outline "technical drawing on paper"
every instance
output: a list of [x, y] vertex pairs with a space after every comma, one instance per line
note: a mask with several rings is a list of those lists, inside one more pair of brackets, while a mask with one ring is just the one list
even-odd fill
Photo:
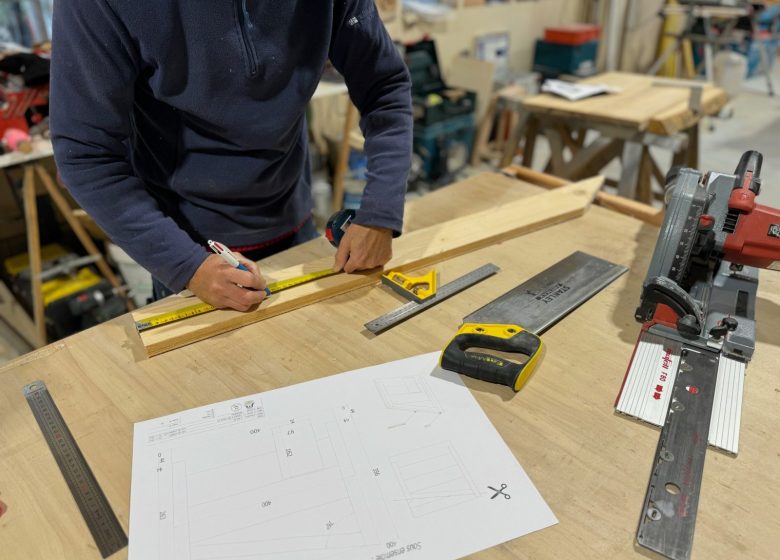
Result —
[[417, 376], [405, 376], [374, 380], [388, 410], [404, 411], [404, 415], [399, 415], [401, 420], [387, 427], [392, 428], [406, 427], [419, 417], [424, 427], [430, 427], [439, 417], [444, 412], [437, 402], [435, 396], [428, 386], [424, 378]]
[[447, 442], [392, 456], [390, 461], [405, 493], [405, 498], [414, 517], [420, 517], [476, 498], [478, 494], [451, 445]]
[[[462, 556], [556, 523], [554, 516], [456, 374], [435, 370], [437, 353], [190, 410], [135, 425], [129, 556], [130, 560], [347, 559], [386, 559], [401, 554], [413, 554], [413, 558], [448, 558]], [[409, 422], [403, 430], [387, 430], [399, 410], [435, 413], [437, 423]], [[502, 503], [491, 501], [487, 484], [504, 479], [525, 499]], [[467, 539], [450, 539], [451, 531], [468, 532], [474, 533]], [[414, 373], [399, 377], [398, 371]]]

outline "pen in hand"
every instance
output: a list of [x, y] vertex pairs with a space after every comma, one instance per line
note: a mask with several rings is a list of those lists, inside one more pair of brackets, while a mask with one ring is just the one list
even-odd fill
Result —
[[[211, 250], [231, 266], [243, 271], [251, 272], [245, 265], [241, 263], [229, 249], [223, 245], [213, 240], [208, 240], [208, 245]], [[264, 290], [267, 296], [271, 294], [269, 289], [265, 288]]]

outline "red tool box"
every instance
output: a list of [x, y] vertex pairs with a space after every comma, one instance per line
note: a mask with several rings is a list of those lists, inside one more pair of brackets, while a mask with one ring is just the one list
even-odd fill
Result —
[[598, 39], [600, 35], [600, 28], [598, 25], [586, 24], [572, 24], [555, 27], [550, 27], [545, 29], [544, 38], [544, 42], [567, 45], [581, 45]]

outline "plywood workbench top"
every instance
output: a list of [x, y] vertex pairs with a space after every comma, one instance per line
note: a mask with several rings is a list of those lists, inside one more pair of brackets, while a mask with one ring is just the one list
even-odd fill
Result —
[[[0, 555], [5, 559], [99, 559], [97, 551], [22, 395], [22, 386], [38, 378], [45, 381], [125, 529], [128, 525], [133, 422], [182, 410], [443, 348], [465, 315], [577, 249], [630, 266], [629, 272], [544, 335], [548, 349], [541, 366], [518, 395], [507, 388], [466, 379], [476, 398], [560, 520], [561, 524], [473, 556], [482, 559], [642, 558], [633, 541], [659, 431], [615, 415], [612, 406], [640, 328], [632, 317], [658, 229], [601, 207], [592, 207], [583, 217], [447, 261], [437, 267], [443, 283], [490, 261], [502, 268], [499, 274], [377, 337], [367, 336], [362, 323], [401, 304], [398, 296], [378, 287], [364, 288], [149, 359], [144, 359], [129, 316], [124, 316], [31, 353], [0, 369], [0, 498], [9, 508], [0, 519]], [[780, 379], [780, 275], [762, 271], [757, 311], [759, 337], [754, 361], [748, 367], [742, 421], [741, 453], [737, 459], [709, 450], [694, 546], [694, 559], [779, 558], [780, 535]], [[408, 204], [407, 228], [415, 229], [536, 193], [537, 187], [497, 174], [483, 174]], [[263, 262], [268, 271], [333, 253], [326, 240], [317, 240]], [[113, 558], [126, 558], [126, 549]]]
[[534, 114], [548, 114], [558, 117], [567, 117], [598, 123], [612, 124], [663, 135], [670, 135], [696, 124], [701, 117], [718, 113], [728, 100], [725, 90], [701, 81], [702, 91], [700, 114], [694, 114], [689, 108], [690, 88], [684, 85], [689, 82], [652, 76], [618, 72], [610, 72], [584, 79], [579, 83], [606, 84], [615, 88], [620, 92], [596, 96], [577, 101], [572, 101], [546, 93], [523, 99], [523, 108]]

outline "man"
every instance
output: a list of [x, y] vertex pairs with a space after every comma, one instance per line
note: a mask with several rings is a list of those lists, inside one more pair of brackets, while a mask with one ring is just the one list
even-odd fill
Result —
[[55, 156], [60, 175], [75, 199], [122, 249], [152, 273], [159, 290], [163, 284], [169, 293], [188, 287], [203, 300], [216, 306], [245, 310], [262, 300], [265, 282], [253, 262], [245, 261], [251, 272], [234, 269], [204, 247], [211, 238], [256, 259], [317, 235], [311, 223], [311, 200], [305, 108], [318, 83], [327, 59], [344, 75], [352, 99], [360, 112], [369, 172], [360, 210], [339, 247], [333, 267], [348, 272], [380, 266], [390, 260], [392, 236], [400, 234], [406, 181], [410, 163], [412, 123], [409, 74], [370, 0], [157, 0], [153, 2], [117, 0], [57, 0], [54, 14], [50, 114]]

